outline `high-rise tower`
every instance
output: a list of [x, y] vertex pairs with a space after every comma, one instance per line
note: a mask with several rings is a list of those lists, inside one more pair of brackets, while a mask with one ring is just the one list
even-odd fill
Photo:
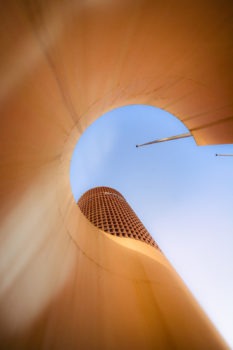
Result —
[[158, 246], [122, 195], [117, 191], [108, 187], [98, 187], [88, 191], [79, 199], [78, 204], [82, 212], [95, 226], [104, 231], [116, 236], [122, 237], [133, 238], [144, 242], [158, 248]]
[[[97, 187], [88, 191], [79, 199], [78, 204], [81, 211], [92, 224], [99, 229], [100, 239], [105, 231], [107, 237], [113, 237], [114, 241], [129, 249], [124, 252], [124, 258], [117, 256], [114, 260], [115, 248], [110, 245], [101, 246], [99, 253], [103, 255], [109, 255], [105, 249], [113, 249], [105, 268], [113, 278], [112, 282], [104, 283], [102, 294], [109, 294], [108, 307], [111, 311], [109, 315], [105, 314], [104, 317], [108, 318], [110, 334], [118, 334], [117, 344], [122, 347], [126, 344], [130, 347], [152, 349], [225, 349], [226, 345], [174, 270], [165, 257], [149, 233], [121, 194], [114, 189], [107, 187]], [[113, 287], [117, 296], [117, 303], [111, 300], [111, 292]], [[115, 284], [114, 279], [115, 274], [121, 275], [122, 280]], [[122, 261], [126, 262], [124, 268], [124, 277], [122, 271]], [[103, 316], [101, 312], [95, 316], [101, 320]], [[88, 235], [91, 230], [87, 227], [86, 234]], [[117, 347], [114, 342], [109, 347]], [[130, 333], [135, 327], [135, 333]]]

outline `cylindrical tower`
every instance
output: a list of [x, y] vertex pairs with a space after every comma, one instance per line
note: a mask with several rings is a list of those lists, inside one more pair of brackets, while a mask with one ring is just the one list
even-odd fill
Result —
[[[121, 194], [114, 189], [107, 187], [96, 187], [83, 194], [79, 200], [78, 205], [81, 211], [92, 224], [83, 227], [83, 238], [85, 234], [88, 241], [83, 250], [88, 251], [94, 264], [106, 272], [101, 273], [96, 268], [97, 280], [102, 280], [101, 291], [102, 304], [95, 315], [95, 319], [97, 323], [104, 319], [108, 325], [108, 345], [104, 344], [104, 338], [98, 339], [100, 348], [106, 346], [112, 348], [157, 349], [226, 349], [227, 347], [223, 340], [179, 277], [144, 226]], [[89, 295], [92, 299], [96, 299], [96, 295], [89, 290], [85, 298]], [[82, 244], [78, 234], [74, 239]], [[86, 271], [88, 275], [93, 273], [92, 269]], [[103, 231], [110, 234], [105, 236]], [[93, 311], [97, 306], [93, 304]]]
[[98, 187], [88, 191], [79, 199], [78, 204], [82, 212], [88, 219], [91, 222], [97, 227], [102, 230], [116, 236], [131, 238], [143, 241], [157, 248], [158, 246], [125, 199], [119, 192], [114, 189], [107, 187]]

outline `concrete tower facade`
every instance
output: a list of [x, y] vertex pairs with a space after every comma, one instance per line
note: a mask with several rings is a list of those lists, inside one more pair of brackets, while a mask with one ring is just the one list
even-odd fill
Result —
[[142, 241], [158, 248], [158, 246], [122, 195], [117, 191], [108, 187], [98, 187], [88, 191], [79, 199], [78, 204], [82, 212], [87, 218], [91, 222], [97, 227], [102, 230], [116, 236], [132, 238]]

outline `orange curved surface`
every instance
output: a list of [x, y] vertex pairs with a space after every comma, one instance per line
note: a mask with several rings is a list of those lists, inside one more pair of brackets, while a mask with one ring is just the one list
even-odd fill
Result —
[[[0, 305], [1, 343], [7, 348], [85, 348], [87, 339], [90, 348], [128, 348], [132, 345], [139, 348], [153, 348], [156, 337], [148, 327], [154, 316], [150, 312], [149, 301], [154, 292], [137, 285], [138, 300], [145, 300], [135, 309], [136, 301], [131, 302], [121, 294], [117, 295], [114, 288], [119, 281], [112, 282], [101, 275], [102, 264], [95, 261], [104, 259], [102, 253], [103, 245], [107, 244], [114, 257], [129, 251], [99, 234], [97, 243], [86, 232], [96, 232], [81, 214], [72, 196], [69, 180], [69, 165], [72, 152], [77, 140], [90, 123], [107, 111], [115, 107], [133, 103], [150, 104], [168, 111], [180, 119], [189, 128], [198, 145], [233, 143], [233, 52], [232, 48], [233, 28], [233, 10], [232, 1], [149, 1], [144, 0], [82, 1], [17, 1], [11, 0], [1, 4], [0, 19], [0, 73], [0, 106], [1, 110], [0, 131], [0, 192], [1, 196], [0, 209]], [[128, 336], [119, 336], [117, 305], [129, 308], [128, 314], [133, 313], [135, 322], [131, 324], [126, 316], [125, 324]], [[181, 344], [180, 348], [187, 346], [187, 340], [182, 343], [182, 332], [164, 334], [164, 326], [160, 339], [161, 348], [171, 348], [171, 344]], [[113, 311], [106, 290], [111, 292], [116, 306]], [[109, 266], [118, 269], [118, 264], [110, 259]], [[133, 259], [145, 261], [132, 251]], [[125, 282], [125, 290], [132, 289], [132, 284]], [[141, 309], [149, 315], [144, 321]], [[142, 270], [143, 279], [150, 273]], [[192, 348], [201, 349], [199, 342]], [[86, 293], [89, 288], [94, 289], [91, 294]], [[109, 320], [114, 319], [112, 328]], [[89, 259], [94, 254], [98, 257]], [[143, 338], [143, 331], [148, 335]], [[106, 284], [106, 289], [100, 286]]]

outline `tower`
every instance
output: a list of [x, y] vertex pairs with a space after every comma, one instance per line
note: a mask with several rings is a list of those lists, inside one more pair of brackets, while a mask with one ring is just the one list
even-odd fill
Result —
[[[121, 297], [117, 297], [117, 311], [114, 301], [110, 302], [111, 314], [109, 332], [114, 334], [117, 327], [118, 344], [121, 348], [174, 349], [226, 349], [226, 345], [203, 312], [165, 257], [151, 236], [122, 195], [114, 189], [107, 187], [96, 187], [83, 194], [78, 202], [78, 206], [87, 219], [99, 230], [98, 235], [106, 235], [114, 238], [114, 242], [121, 244], [129, 250], [125, 252], [127, 262], [125, 269], [129, 285], [134, 288], [121, 284], [115, 286], [115, 293], [119, 293]], [[121, 260], [117, 259], [114, 272], [109, 268], [110, 273], [122, 274]], [[135, 300], [134, 309], [128, 313], [126, 300]], [[140, 328], [134, 334], [130, 334], [130, 329], [134, 328], [136, 330], [140, 323]], [[109, 348], [113, 348], [117, 345], [108, 343]], [[111, 286], [106, 286], [105, 294], [111, 288]], [[113, 324], [117, 313], [117, 326]], [[103, 249], [100, 254], [105, 254]], [[117, 267], [119, 262], [119, 270]]]
[[98, 187], [88, 191], [79, 199], [78, 204], [82, 212], [88, 219], [91, 222], [97, 227], [102, 230], [116, 236], [121, 237], [133, 238], [142, 241], [155, 247], [158, 249], [158, 246], [132, 209], [121, 194], [117, 191], [108, 187]]

